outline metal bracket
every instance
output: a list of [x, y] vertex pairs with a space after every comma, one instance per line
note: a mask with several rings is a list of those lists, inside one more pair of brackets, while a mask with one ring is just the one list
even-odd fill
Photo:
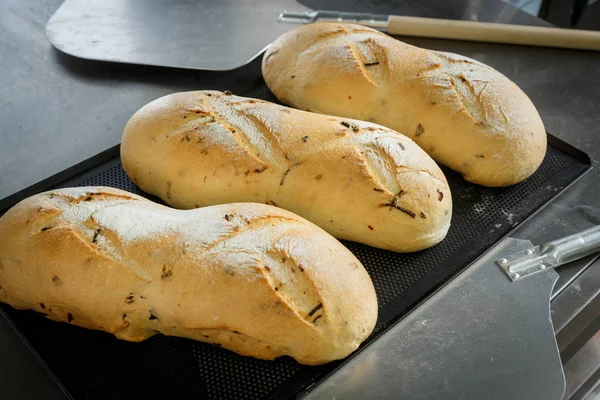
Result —
[[291, 12], [286, 10], [279, 14], [278, 21], [280, 22], [303, 23], [305, 24], [319, 22], [338, 22], [355, 23], [370, 27], [382, 31], [387, 32], [389, 23], [389, 15], [362, 13], [319, 10], [311, 12]]
[[576, 260], [599, 251], [600, 251], [600, 226], [596, 226], [580, 233], [546, 243], [540, 246], [531, 247], [498, 259], [495, 262], [509, 277], [514, 282]]
[[559, 265], [551, 259], [553, 258], [546, 255], [540, 254], [540, 250], [541, 246], [535, 246], [499, 259], [495, 261], [505, 272], [513, 282], [543, 272], [549, 268], [554, 268]]

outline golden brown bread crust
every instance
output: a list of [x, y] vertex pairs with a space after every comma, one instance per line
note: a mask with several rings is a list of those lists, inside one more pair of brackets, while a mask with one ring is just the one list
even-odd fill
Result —
[[174, 207], [186, 209], [208, 205], [235, 202], [257, 202], [275, 205], [293, 212], [313, 222], [338, 238], [347, 239], [394, 251], [416, 251], [432, 246], [444, 238], [450, 225], [452, 206], [450, 191], [444, 175], [435, 162], [411, 140], [386, 128], [366, 122], [303, 112], [263, 101], [210, 91], [198, 91], [172, 94], [156, 100], [141, 108], [129, 121], [124, 131], [121, 148], [121, 157], [124, 169], [132, 180], [145, 191], [158, 196]]
[[541, 164], [546, 152], [546, 133], [539, 114], [530, 100], [514, 83], [497, 71], [477, 61], [455, 54], [432, 51], [411, 46], [375, 30], [357, 25], [333, 23], [319, 23], [306, 25], [289, 31], [274, 41], [264, 55], [262, 69], [266, 83], [279, 100], [296, 108], [327, 114], [372, 121], [391, 128], [410, 137], [435, 160], [463, 174], [466, 180], [486, 186], [505, 186], [517, 183], [529, 177]]
[[142, 341], [158, 333], [190, 338], [219, 345], [241, 354], [267, 359], [288, 355], [305, 364], [319, 364], [348, 356], [371, 333], [377, 318], [377, 300], [370, 278], [358, 260], [336, 240], [321, 229], [293, 214], [275, 207], [259, 204], [229, 204], [188, 211], [170, 209], [124, 191], [101, 187], [56, 190], [34, 196], [19, 203], [0, 218], [0, 300], [19, 309], [33, 309], [55, 320], [112, 333], [123, 340]]

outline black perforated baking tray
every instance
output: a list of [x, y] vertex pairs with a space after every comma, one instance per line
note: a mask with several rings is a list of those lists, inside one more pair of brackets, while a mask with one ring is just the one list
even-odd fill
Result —
[[[3, 304], [0, 308], [72, 397], [76, 399], [136, 399], [140, 398], [249, 399], [299, 398], [345, 360], [315, 367], [303, 366], [286, 356], [271, 362], [240, 356], [232, 352], [188, 339], [156, 336], [142, 343], [132, 343], [121, 341], [106, 333], [88, 330], [48, 320], [31, 311], [17, 311]], [[523, 183], [506, 188], [486, 188], [465, 182], [458, 174], [442, 166], [451, 188], [453, 201], [452, 225], [445, 240], [435, 247], [417, 253], [401, 254], [377, 249], [351, 242], [343, 242], [362, 262], [374, 282], [379, 302], [379, 318], [374, 332], [361, 348], [366, 346], [405, 315], [430, 293], [467, 266], [477, 257], [550, 202], [590, 168], [590, 158], [550, 135], [549, 147], [543, 164], [535, 174]], [[26, 196], [53, 187], [100, 185], [116, 187], [156, 199], [141, 192], [129, 179], [123, 170], [115, 147], [86, 162], [0, 202], [0, 210], [5, 209]], [[264, 86], [251, 93], [239, 94], [275, 101]]]

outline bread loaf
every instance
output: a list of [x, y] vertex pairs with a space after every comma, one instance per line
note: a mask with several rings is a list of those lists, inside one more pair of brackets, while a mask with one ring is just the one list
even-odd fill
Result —
[[358, 25], [334, 23], [320, 23], [307, 25], [291, 30], [274, 41], [264, 56], [262, 66], [263, 76], [269, 88], [281, 102], [303, 110], [375, 122], [409, 136], [435, 160], [461, 173], [466, 180], [486, 186], [505, 186], [517, 183], [529, 177], [543, 161], [546, 149], [546, 134], [541, 118], [529, 98], [509, 79], [490, 67], [469, 58], [454, 54], [423, 49], [403, 43], [381, 32]]
[[142, 341], [158, 333], [189, 338], [218, 345], [241, 354], [266, 359], [287, 355], [304, 364], [320, 364], [347, 356], [371, 333], [377, 318], [377, 300], [370, 278], [358, 260], [334, 238], [314, 225], [287, 211], [263, 204], [229, 204], [188, 211], [170, 209], [125, 191], [102, 187], [88, 187], [56, 190], [34, 196], [19, 203], [0, 218], [0, 300], [18, 309], [34, 309], [52, 319], [91, 329], [103, 330], [127, 341]]
[[128, 122], [122, 138], [121, 157], [124, 169], [132, 180], [144, 191], [158, 196], [172, 206], [186, 209], [229, 202], [255, 202], [271, 204], [291, 211], [313, 222], [336, 237], [395, 251], [416, 251], [432, 246], [444, 238], [450, 225], [452, 202], [447, 181], [436, 163], [411, 140], [388, 129], [371, 123], [304, 112], [263, 101], [210, 91], [171, 94], [152, 102], [141, 109]]

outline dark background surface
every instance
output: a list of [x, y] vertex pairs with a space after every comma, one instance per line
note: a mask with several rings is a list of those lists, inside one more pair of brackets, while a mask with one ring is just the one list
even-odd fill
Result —
[[[0, 105], [0, 199], [12, 194], [119, 143], [124, 123], [140, 106], [160, 96], [176, 91], [200, 89], [223, 89], [251, 86], [261, 79], [257, 62], [234, 72], [206, 72], [102, 63], [76, 59], [56, 51], [45, 38], [43, 26], [62, 1], [38, 1], [4, 0], [0, 5]], [[477, 59], [499, 70], [520, 86], [536, 105], [549, 132], [589, 154], [595, 166], [600, 158], [600, 53], [463, 42], [406, 38], [407, 42], [431, 49], [455, 52]], [[520, 231], [519, 235], [537, 243], [581, 230], [600, 223], [600, 172], [596, 168], [579, 182], [565, 195]], [[344, 2], [344, 10], [382, 12], [390, 9], [399, 14], [462, 19], [471, 19], [475, 16], [482, 20], [536, 24], [540, 22], [496, 1], [379, 1]], [[0, 388], [5, 389], [2, 398], [40, 398], [50, 398], [52, 383], [6, 322], [0, 319]], [[305, 1], [306, 5], [316, 7], [316, 2]]]
[[[258, 63], [232, 72], [207, 72], [103, 63], [77, 59], [60, 53], [51, 46], [44, 36], [45, 23], [60, 4], [60, 0], [38, 1], [5, 0], [0, 5], [0, 94], [0, 198], [4, 198], [119, 143], [124, 124], [140, 106], [158, 97], [176, 91], [200, 89], [226, 89], [233, 85], [240, 87], [261, 78]], [[600, 97], [600, 53], [479, 43], [410, 38], [404, 38], [407, 42], [428, 48], [461, 53], [488, 64], [505, 74], [521, 87], [537, 106], [548, 131], [590, 154], [593, 160], [599, 159], [598, 134]], [[487, 20], [534, 24], [542, 22], [498, 1], [433, 0], [429, 1], [388, 1], [366, 0], [340, 3], [347, 10], [382, 12], [391, 10], [400, 14]], [[584, 195], [582, 202], [587, 204], [596, 197]], [[314, 7], [319, 2], [304, 0], [305, 4]]]

